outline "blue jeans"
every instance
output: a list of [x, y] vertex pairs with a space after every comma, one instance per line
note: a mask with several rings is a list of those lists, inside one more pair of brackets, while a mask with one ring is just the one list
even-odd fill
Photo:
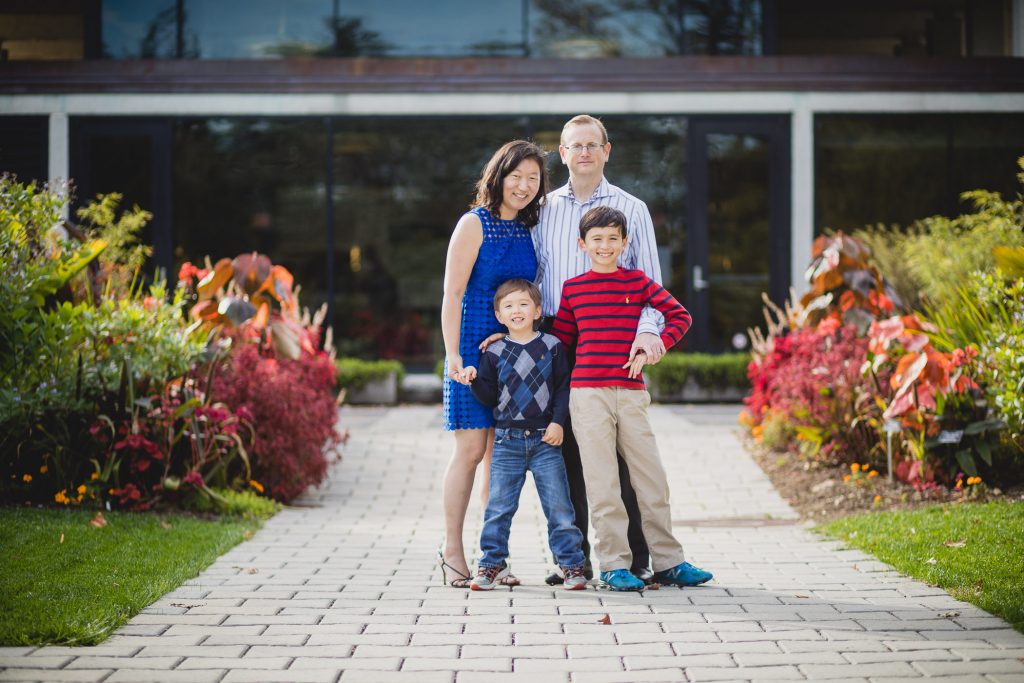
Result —
[[583, 567], [585, 560], [582, 550], [583, 535], [575, 525], [575, 512], [570, 499], [565, 467], [560, 448], [541, 442], [545, 430], [527, 430], [516, 428], [497, 428], [491, 464], [489, 497], [480, 541], [481, 557], [477, 565], [481, 567], [501, 567], [508, 555], [508, 538], [513, 517], [518, 508], [520, 495], [528, 469], [532, 474], [547, 521], [549, 545], [557, 563], [564, 568]]

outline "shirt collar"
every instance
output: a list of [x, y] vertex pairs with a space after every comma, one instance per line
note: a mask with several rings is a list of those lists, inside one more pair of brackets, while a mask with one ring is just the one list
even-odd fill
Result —
[[[611, 186], [607, 179], [602, 177], [601, 181], [595, 190], [592, 196], [582, 203], [586, 203], [596, 199], [606, 197], [611, 195]], [[569, 182], [554, 191], [554, 195], [578, 201], [573, 191]]]

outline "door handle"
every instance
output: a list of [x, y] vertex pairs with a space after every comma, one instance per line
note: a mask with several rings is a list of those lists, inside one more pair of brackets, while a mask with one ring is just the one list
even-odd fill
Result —
[[699, 292], [709, 287], [709, 282], [703, 278], [703, 271], [701, 266], [695, 264], [692, 271], [692, 284], [694, 292]]

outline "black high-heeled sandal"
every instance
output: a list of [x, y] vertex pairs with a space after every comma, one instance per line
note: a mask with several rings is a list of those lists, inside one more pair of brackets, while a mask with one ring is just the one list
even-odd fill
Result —
[[[442, 580], [445, 585], [455, 588], [470, 588], [471, 577], [463, 573], [447, 563], [444, 557], [443, 551], [439, 549], [438, 554], [439, 567], [442, 573]], [[448, 580], [449, 570], [456, 575], [456, 578]]]

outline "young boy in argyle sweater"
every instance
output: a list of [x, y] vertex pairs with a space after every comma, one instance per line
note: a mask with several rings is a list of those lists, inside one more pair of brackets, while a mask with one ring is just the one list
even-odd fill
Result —
[[669, 489], [647, 413], [651, 395], [645, 390], [642, 372], [647, 357], [641, 352], [629, 358], [642, 309], [649, 304], [664, 315], [665, 325], [661, 335], [666, 349], [678, 343], [691, 325], [691, 315], [664, 288], [641, 271], [622, 269], [616, 264], [627, 243], [626, 216], [611, 207], [595, 207], [581, 217], [579, 245], [591, 259], [592, 270], [564, 282], [561, 303], [551, 331], [568, 348], [576, 347], [576, 362], [571, 374], [570, 413], [580, 452], [592, 525], [597, 534], [596, 553], [603, 583], [613, 590], [642, 590], [645, 583], [631, 574], [632, 557], [627, 537], [628, 518], [621, 496], [615, 446], [625, 460], [636, 497], [657, 583], [692, 587], [710, 580], [713, 575], [686, 562], [682, 546], [673, 535], [669, 502]]
[[465, 367], [463, 376], [470, 381], [473, 394], [483, 405], [492, 407], [496, 426], [490, 473], [489, 493], [480, 543], [481, 554], [477, 572], [470, 585], [472, 590], [492, 590], [507, 572], [508, 540], [511, 525], [528, 469], [532, 474], [548, 524], [549, 547], [565, 576], [564, 589], [572, 590], [586, 589], [581, 533], [575, 525], [575, 512], [570, 499], [567, 476], [560, 448], [568, 408], [570, 371], [565, 350], [555, 337], [534, 330], [540, 316], [541, 297], [537, 286], [527, 280], [515, 279], [499, 285], [494, 298], [495, 316], [509, 329], [505, 338], [491, 344], [481, 356], [479, 368]]

